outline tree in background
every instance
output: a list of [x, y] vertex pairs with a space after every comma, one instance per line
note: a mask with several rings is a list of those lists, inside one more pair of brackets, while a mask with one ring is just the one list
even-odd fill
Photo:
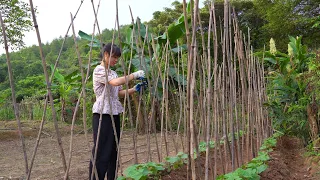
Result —
[[167, 27], [176, 20], [177, 20], [179, 16], [183, 13], [183, 8], [182, 10], [183, 5], [179, 1], [175, 1], [170, 5], [174, 7], [172, 8], [167, 8], [169, 7], [164, 8], [164, 11], [155, 11], [153, 14], [153, 19], [146, 23], [146, 24], [150, 26], [152, 30], [155, 34], [159, 35], [163, 34], [166, 30]]
[[[24, 33], [29, 31], [32, 27], [31, 14], [30, 8], [28, 4], [24, 2], [17, 0], [1, 0], [0, 3], [0, 10], [4, 19], [4, 24], [5, 22], [7, 36], [9, 45], [11, 48], [16, 50], [19, 49], [25, 45], [23, 41]], [[0, 41], [3, 45], [3, 40], [1, 37]]]
[[[270, 38], [274, 38], [277, 43], [277, 46], [280, 51], [285, 51], [287, 47], [286, 38], [287, 40], [289, 34], [293, 36], [302, 36], [303, 38], [304, 44], [311, 48], [318, 48], [320, 43], [313, 43], [320, 40], [320, 31], [311, 27], [314, 25], [314, 21], [319, 18], [320, 5], [320, 0], [253, 0], [254, 8], [258, 14], [258, 17], [263, 20], [263, 25], [259, 27], [259, 32], [261, 33], [261, 37], [263, 37], [262, 42], [259, 46], [261, 49], [263, 44], [267, 44], [267, 42]], [[257, 39], [258, 41], [261, 39]]]

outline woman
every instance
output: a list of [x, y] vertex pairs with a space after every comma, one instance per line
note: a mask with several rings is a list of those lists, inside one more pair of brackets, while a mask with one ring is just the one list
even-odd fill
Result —
[[[118, 77], [117, 73], [109, 68], [115, 66], [121, 54], [120, 48], [110, 43], [103, 46], [101, 64], [96, 67], [93, 72], [93, 88], [96, 96], [96, 100], [93, 106], [93, 120], [92, 124], [93, 128], [93, 136], [94, 144], [92, 152], [94, 156], [98, 132], [100, 113], [102, 113], [102, 118], [96, 160], [96, 166], [98, 178], [100, 180], [104, 180], [106, 172], [108, 180], [114, 180], [116, 175], [117, 150], [116, 139], [115, 139], [111, 116], [113, 116], [118, 140], [120, 139], [120, 115], [123, 111], [123, 107], [119, 100], [119, 97], [124, 97], [127, 91], [122, 89], [122, 85], [126, 83], [126, 79], [129, 81], [140, 78], [144, 78], [144, 71], [140, 70], [129, 75], [121, 77]], [[143, 84], [139, 83], [132, 88], [128, 89], [128, 93], [131, 94], [140, 90]], [[91, 179], [93, 165], [90, 160], [89, 175], [89, 179]]]

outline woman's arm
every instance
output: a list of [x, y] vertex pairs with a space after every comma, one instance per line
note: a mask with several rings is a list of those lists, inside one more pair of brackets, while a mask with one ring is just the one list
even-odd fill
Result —
[[117, 86], [124, 85], [126, 82], [126, 77], [128, 80], [128, 82], [134, 79], [134, 75], [132, 74], [129, 75], [120, 77], [113, 79], [110, 81], [109, 80], [109, 84], [113, 86]]
[[[126, 93], [126, 90], [121, 90], [120, 92], [119, 90], [118, 96], [120, 97], [124, 97]], [[130, 95], [134, 93], [135, 92], [136, 92], [135, 88], [132, 88], [128, 89], [128, 94]]]
[[143, 78], [145, 76], [145, 72], [143, 70], [139, 70], [139, 71], [134, 72], [129, 75], [113, 79], [109, 81], [109, 85], [110, 84], [114, 86], [118, 86], [123, 85], [126, 83], [126, 79], [127, 77], [128, 81], [130, 81], [134, 79]]

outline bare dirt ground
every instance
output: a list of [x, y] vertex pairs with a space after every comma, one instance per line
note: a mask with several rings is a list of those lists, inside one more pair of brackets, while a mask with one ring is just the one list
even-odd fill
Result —
[[[300, 140], [296, 138], [284, 137], [278, 140], [277, 146], [270, 155], [271, 158], [268, 163], [268, 169], [260, 175], [262, 180], [301, 180], [299, 179], [313, 180], [320, 179], [319, 159], [303, 157], [305, 150]], [[21, 144], [16, 127], [16, 121], [0, 122], [0, 180], [14, 179], [19, 180], [24, 178], [25, 167]], [[56, 180], [63, 179], [64, 173], [55, 131], [52, 123], [45, 124], [37, 154], [32, 171], [31, 179], [47, 180], [52, 179]], [[90, 148], [89, 148], [81, 127], [76, 126], [74, 133], [72, 157], [70, 172], [70, 179], [88, 179], [88, 170], [89, 160], [92, 143], [92, 133], [88, 134]], [[131, 132], [125, 131], [122, 136], [121, 141], [121, 163], [120, 172], [130, 165], [134, 164], [133, 135]], [[39, 122], [32, 121], [30, 122], [22, 122], [23, 130], [29, 163], [33, 152], [39, 127]], [[148, 162], [148, 147], [146, 141], [147, 137], [144, 135], [137, 135], [137, 141], [138, 163]], [[63, 124], [59, 124], [59, 128], [61, 132], [63, 145], [66, 158], [68, 160], [69, 152], [70, 130], [70, 125]], [[187, 167], [185, 166], [171, 172], [162, 177], [163, 180], [168, 179], [182, 180], [187, 178]], [[176, 153], [172, 139], [172, 135], [167, 138], [171, 140], [167, 144], [168, 150], [168, 154], [164, 145], [162, 148], [162, 157], [171, 156], [175, 155]], [[205, 158], [203, 154], [196, 162], [197, 176], [200, 180], [204, 175]], [[157, 162], [158, 158], [157, 150], [154, 136], [152, 136], [150, 144], [152, 161]], [[230, 159], [227, 162], [226, 172], [231, 171]], [[226, 161], [218, 156], [217, 163], [219, 165], [223, 164], [221, 160]], [[214, 158], [212, 150], [211, 155], [211, 167], [213, 167]], [[218, 167], [218, 174], [223, 173], [223, 167]], [[181, 144], [178, 144], [178, 151], [182, 151]], [[158, 142], [160, 144], [160, 134], [157, 134]], [[209, 169], [211, 178], [213, 169]], [[249, 158], [243, 157], [244, 161]], [[178, 143], [182, 140], [176, 140]]]
[[320, 178], [319, 173], [320, 171], [318, 162], [312, 162], [312, 158], [308, 158], [304, 157], [305, 149], [301, 140], [297, 138], [291, 137], [283, 137], [278, 140], [277, 145], [274, 151], [269, 154], [271, 158], [268, 163], [268, 169], [261, 174], [261, 180], [319, 180]]
[[[0, 180], [13, 179], [23, 179], [25, 170], [24, 163], [24, 159], [20, 141], [16, 127], [16, 122], [11, 121], [1, 123], [0, 128]], [[49, 123], [44, 126], [44, 130], [37, 153], [33, 168], [32, 169], [31, 179], [48, 180], [63, 179], [64, 174], [62, 162], [60, 156], [60, 152], [52, 123]], [[90, 149], [85, 141], [85, 136], [82, 131], [82, 127], [77, 126], [74, 132], [72, 158], [70, 172], [70, 179], [88, 179], [88, 168], [92, 142], [92, 134], [88, 133], [90, 144]], [[133, 135], [132, 133], [125, 131], [122, 136], [121, 141], [121, 167], [120, 172], [130, 165], [134, 164]], [[29, 163], [33, 152], [39, 127], [39, 122], [23, 122], [23, 133], [25, 137], [25, 141]], [[138, 135], [137, 141], [138, 163], [148, 162], [148, 147], [146, 143], [147, 136]], [[64, 151], [67, 160], [69, 155], [70, 129], [70, 125], [60, 124], [59, 128], [61, 132]], [[158, 158], [157, 149], [155, 145], [155, 138], [152, 136], [150, 145], [152, 161], [156, 162]], [[165, 145], [162, 152], [164, 158], [169, 155], [172, 156], [176, 154], [173, 143], [171, 141], [167, 143], [168, 147], [168, 154], [165, 152]], [[160, 134], [157, 134], [159, 144], [160, 141]]]

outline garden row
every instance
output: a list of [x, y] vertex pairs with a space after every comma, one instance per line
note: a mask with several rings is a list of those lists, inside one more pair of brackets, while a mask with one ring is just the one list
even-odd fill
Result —
[[[135, 180], [156, 179], [160, 179], [161, 176], [169, 173], [173, 170], [175, 170], [181, 167], [188, 162], [188, 155], [180, 151], [176, 156], [170, 157], [166, 157], [164, 162], [160, 163], [151, 162], [139, 164], [135, 164], [130, 166], [126, 168], [124, 172], [124, 176], [118, 177], [118, 180]], [[267, 169], [267, 162], [270, 158], [268, 153], [272, 152], [277, 142], [277, 138], [283, 134], [277, 132], [270, 137], [265, 140], [261, 147], [257, 157], [254, 158], [249, 162], [241, 167], [230, 173], [218, 176], [218, 180], [256, 180], [260, 178], [259, 174]], [[206, 152], [207, 144], [206, 142], [201, 142], [198, 149], [200, 154], [204, 154]], [[215, 147], [215, 141], [210, 141], [209, 146], [211, 149]], [[220, 140], [220, 145], [224, 144], [224, 140]], [[194, 157], [197, 158], [196, 154], [196, 150], [194, 150]], [[240, 132], [240, 136], [242, 136], [244, 132]]]

